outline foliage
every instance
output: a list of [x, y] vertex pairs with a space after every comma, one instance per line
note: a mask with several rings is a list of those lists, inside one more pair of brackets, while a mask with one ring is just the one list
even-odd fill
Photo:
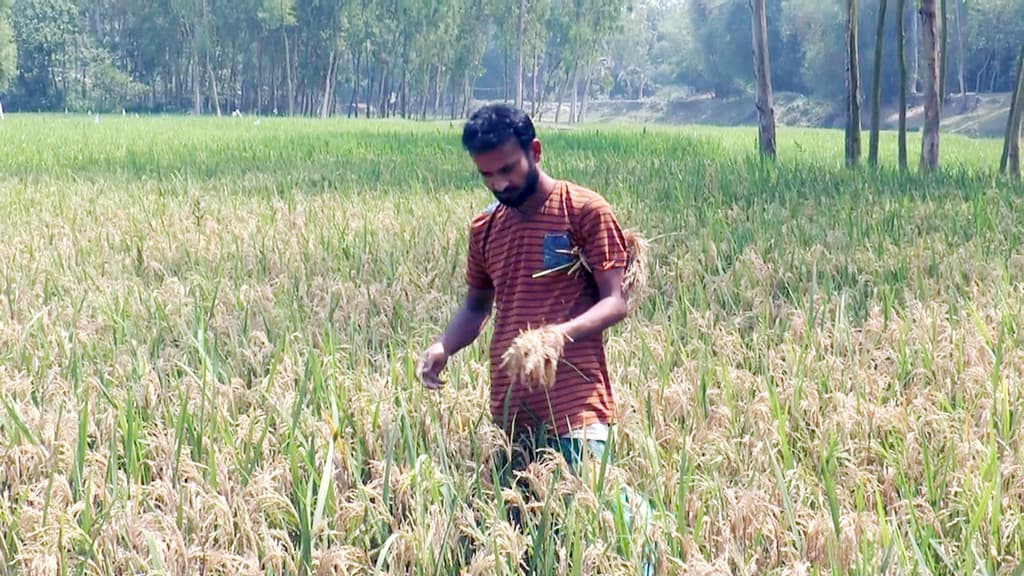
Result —
[[[9, 84], [9, 107], [20, 110], [56, 110], [85, 107], [177, 112], [223, 110], [260, 114], [340, 114], [385, 117], [462, 116], [480, 100], [513, 98], [520, 50], [527, 104], [538, 116], [557, 102], [581, 103], [578, 119], [590, 98], [636, 99], [680, 93], [748, 97], [753, 89], [749, 0], [527, 0], [522, 49], [518, 46], [518, 3], [487, 0], [359, 0], [348, 2], [277, 0], [5, 0], [14, 10], [0, 10], [0, 82]], [[840, 103], [846, 90], [843, 70], [844, 30], [840, 2], [812, 0], [767, 0], [769, 48], [776, 91], [801, 93]], [[948, 10], [951, 19], [963, 12], [963, 54], [951, 21], [948, 65], [957, 70], [962, 59], [968, 90], [1009, 91], [1013, 86], [1014, 55], [1024, 40], [1024, 3], [1014, 0], [962, 1], [963, 10]], [[896, 101], [899, 81], [895, 50], [895, 17], [887, 18], [882, 80], [883, 103]], [[859, 9], [862, 53], [873, 53], [879, 0], [863, 0]], [[907, 6], [908, 52], [914, 56], [913, 7]], [[873, 92], [873, 75], [862, 69], [865, 93]], [[947, 74], [949, 91], [957, 90], [956, 74]]]

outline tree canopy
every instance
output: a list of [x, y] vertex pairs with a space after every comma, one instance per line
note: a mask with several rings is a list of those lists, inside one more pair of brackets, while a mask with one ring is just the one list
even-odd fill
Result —
[[[0, 0], [0, 95], [15, 110], [133, 111], [331, 115], [335, 114], [420, 117], [464, 115], [474, 99], [514, 99], [519, 77], [526, 105], [535, 111], [556, 101], [571, 106], [573, 119], [583, 115], [588, 99], [640, 99], [660, 95], [701, 93], [720, 97], [745, 96], [753, 92], [749, 1], [741, 0], [527, 0], [521, 24], [518, 3], [491, 0], [119, 0]], [[841, 102], [845, 93], [845, 29], [842, 2], [828, 0], [766, 0], [768, 32], [775, 90], [796, 92]], [[1024, 40], [1024, 3], [1017, 0], [948, 0], [955, 9], [949, 9], [946, 92], [960, 91], [958, 70], [962, 67], [965, 91], [1009, 92], [1014, 86], [1015, 58]], [[899, 91], [895, 17], [886, 18], [883, 101], [894, 103]], [[859, 46], [866, 55], [873, 51], [879, 0], [861, 0], [859, 8]], [[905, 16], [911, 70], [920, 60], [912, 1]], [[864, 74], [864, 94], [872, 90], [872, 74]]]

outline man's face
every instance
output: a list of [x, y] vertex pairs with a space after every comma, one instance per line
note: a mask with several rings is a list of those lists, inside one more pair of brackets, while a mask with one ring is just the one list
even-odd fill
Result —
[[524, 151], [514, 139], [510, 139], [499, 147], [489, 152], [474, 155], [473, 160], [488, 187], [499, 202], [513, 208], [519, 207], [537, 192], [539, 178], [537, 160], [539, 156], [539, 142], [535, 140], [529, 152]]

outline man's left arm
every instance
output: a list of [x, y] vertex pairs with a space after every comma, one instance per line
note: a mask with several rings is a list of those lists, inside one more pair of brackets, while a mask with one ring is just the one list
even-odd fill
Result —
[[628, 314], [628, 307], [621, 288], [624, 274], [624, 268], [613, 268], [601, 271], [595, 270], [593, 274], [599, 290], [599, 299], [597, 303], [582, 314], [564, 323], [558, 325], [558, 329], [571, 341], [579, 341], [598, 334], [625, 319]]
[[611, 207], [602, 197], [596, 197], [581, 209], [579, 224], [579, 243], [598, 288], [599, 298], [596, 304], [582, 314], [558, 326], [569, 340], [578, 341], [598, 334], [627, 318], [628, 306], [622, 291], [622, 285], [627, 258], [624, 236]]

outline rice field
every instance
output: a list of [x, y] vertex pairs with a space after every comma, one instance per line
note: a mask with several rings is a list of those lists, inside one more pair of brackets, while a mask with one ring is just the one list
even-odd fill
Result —
[[[780, 129], [780, 166], [763, 166], [754, 155], [754, 130], [612, 126], [541, 130], [547, 171], [589, 185], [611, 199], [623, 224], [650, 237], [648, 290], [630, 319], [607, 333], [610, 366], [621, 413], [614, 460], [575, 478], [552, 458], [530, 466], [526, 494], [496, 487], [487, 462], [505, 443], [488, 421], [486, 347], [480, 342], [451, 361], [446, 389], [428, 394], [414, 377], [415, 360], [460, 303], [468, 219], [492, 201], [458, 143], [458, 124], [285, 120], [30, 116], [10, 115], [0, 131], [0, 574], [639, 574], [645, 543], [655, 543], [662, 574], [1019, 574], [1024, 551], [1024, 187], [993, 176], [1001, 143], [943, 137], [944, 174], [927, 180], [894, 172], [895, 139], [884, 135], [882, 172], [844, 170], [841, 132]], [[625, 525], [614, 495], [626, 483], [648, 498], [655, 513], [650, 527]], [[514, 503], [527, 506], [523, 531], [508, 522], [506, 509]]]

